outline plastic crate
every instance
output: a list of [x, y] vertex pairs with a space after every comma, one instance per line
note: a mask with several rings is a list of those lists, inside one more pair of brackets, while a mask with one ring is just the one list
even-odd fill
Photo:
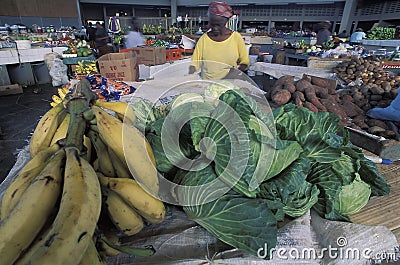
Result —
[[176, 49], [167, 49], [166, 52], [166, 60], [169, 61], [178, 60], [182, 58], [182, 49], [178, 48], [174, 48]]

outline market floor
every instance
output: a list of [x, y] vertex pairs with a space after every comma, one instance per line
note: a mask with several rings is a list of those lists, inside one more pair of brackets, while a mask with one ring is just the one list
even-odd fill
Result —
[[45, 84], [24, 88], [24, 94], [4, 96], [0, 97], [0, 179], [0, 183], [4, 180], [8, 173], [15, 163], [17, 154], [19, 149], [27, 145], [27, 141], [36, 125], [39, 119], [46, 111], [50, 109], [51, 96], [56, 93], [56, 88], [53, 88], [51, 84]]

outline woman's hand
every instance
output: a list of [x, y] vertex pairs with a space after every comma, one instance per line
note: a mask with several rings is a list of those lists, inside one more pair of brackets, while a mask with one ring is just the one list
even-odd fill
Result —
[[243, 72], [246, 71], [246, 70], [248, 66], [245, 64], [240, 64], [238, 68], [239, 70]]

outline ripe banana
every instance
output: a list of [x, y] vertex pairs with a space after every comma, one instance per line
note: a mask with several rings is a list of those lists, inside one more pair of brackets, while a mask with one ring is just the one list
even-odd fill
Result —
[[110, 157], [108, 151], [107, 147], [103, 142], [99, 136], [98, 133], [91, 130], [89, 130], [88, 135], [95, 148], [97, 157], [98, 159], [98, 170], [106, 176], [111, 177], [115, 177], [115, 173], [113, 165]]
[[151, 160], [153, 156], [151, 149], [146, 148], [146, 139], [134, 126], [123, 126], [122, 122], [116, 118], [110, 115], [100, 108], [93, 106], [97, 121], [97, 125], [99, 132], [99, 134], [104, 143], [113, 150], [122, 162], [127, 163], [129, 169], [131, 169], [134, 177], [143, 187], [145, 189], [157, 196], [159, 188], [158, 178], [156, 169]]
[[123, 199], [114, 192], [104, 188], [102, 194], [104, 199], [104, 203], [106, 207], [111, 220], [118, 229], [126, 235], [129, 236], [136, 234], [142, 230], [144, 226], [143, 220], [139, 214], [135, 210], [125, 203]]
[[137, 212], [149, 222], [155, 224], [161, 223], [164, 219], [165, 215], [165, 208], [163, 203], [149, 194], [138, 185], [135, 180], [126, 178], [109, 178], [98, 174], [99, 179], [100, 183], [103, 187], [106, 187], [117, 194], [131, 207], [137, 210]]
[[59, 144], [55, 144], [40, 152], [27, 163], [18, 173], [18, 174], [14, 180], [9, 186], [4, 193], [1, 201], [1, 205], [0, 220], [3, 220], [10, 212], [19, 200], [31, 183], [34, 178], [41, 172], [46, 165], [46, 161], [60, 149]]
[[99, 107], [101, 107], [112, 111], [116, 113], [120, 118], [123, 122], [127, 122], [131, 125], [134, 125], [136, 119], [135, 112], [129, 105], [127, 102], [123, 102], [119, 101], [115, 102], [107, 102], [100, 100], [96, 100], [94, 104]]
[[45, 149], [49, 146], [54, 135], [58, 127], [63, 120], [66, 114], [63, 104], [59, 104], [48, 111], [40, 120], [37, 126], [34, 131], [34, 132], [30, 141], [30, 149], [31, 157], [33, 157], [39, 152]]
[[95, 243], [94, 243], [92, 239], [88, 247], [85, 252], [83, 257], [79, 263], [79, 265], [103, 265], [107, 264], [105, 262], [97, 251]]
[[78, 149], [71, 147], [66, 147], [66, 165], [65, 170], [63, 192], [58, 213], [54, 222], [50, 230], [45, 237], [44, 242], [32, 256], [30, 263], [32, 265], [39, 265], [50, 264], [54, 265], [63, 264], [75, 264], [81, 260], [92, 239], [100, 213], [101, 205], [101, 191], [96, 174], [88, 162], [84, 159], [80, 158]]
[[132, 177], [130, 172], [128, 168], [126, 166], [118, 157], [113, 150], [109, 147], [108, 146], [108, 151], [112, 164], [113, 165], [116, 176], [120, 178], [130, 178]]
[[0, 251], [1, 263], [6, 265], [11, 264], [18, 258], [22, 251], [26, 249], [33, 241], [50, 216], [61, 193], [62, 181], [62, 169], [64, 164], [65, 154], [64, 150], [60, 150], [49, 162], [35, 179], [22, 196], [14, 208], [5, 219], [0, 222]]

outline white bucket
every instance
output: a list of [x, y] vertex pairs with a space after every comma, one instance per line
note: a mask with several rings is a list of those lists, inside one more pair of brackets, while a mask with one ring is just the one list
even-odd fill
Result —
[[16, 40], [16, 42], [17, 48], [21, 50], [22, 49], [31, 49], [31, 41], [29, 40]]
[[195, 40], [189, 38], [184, 35], [182, 35], [182, 40], [183, 48], [186, 49], [194, 49], [196, 43]]
[[250, 63], [250, 65], [254, 65], [257, 61], [258, 57], [258, 55], [249, 55]]

